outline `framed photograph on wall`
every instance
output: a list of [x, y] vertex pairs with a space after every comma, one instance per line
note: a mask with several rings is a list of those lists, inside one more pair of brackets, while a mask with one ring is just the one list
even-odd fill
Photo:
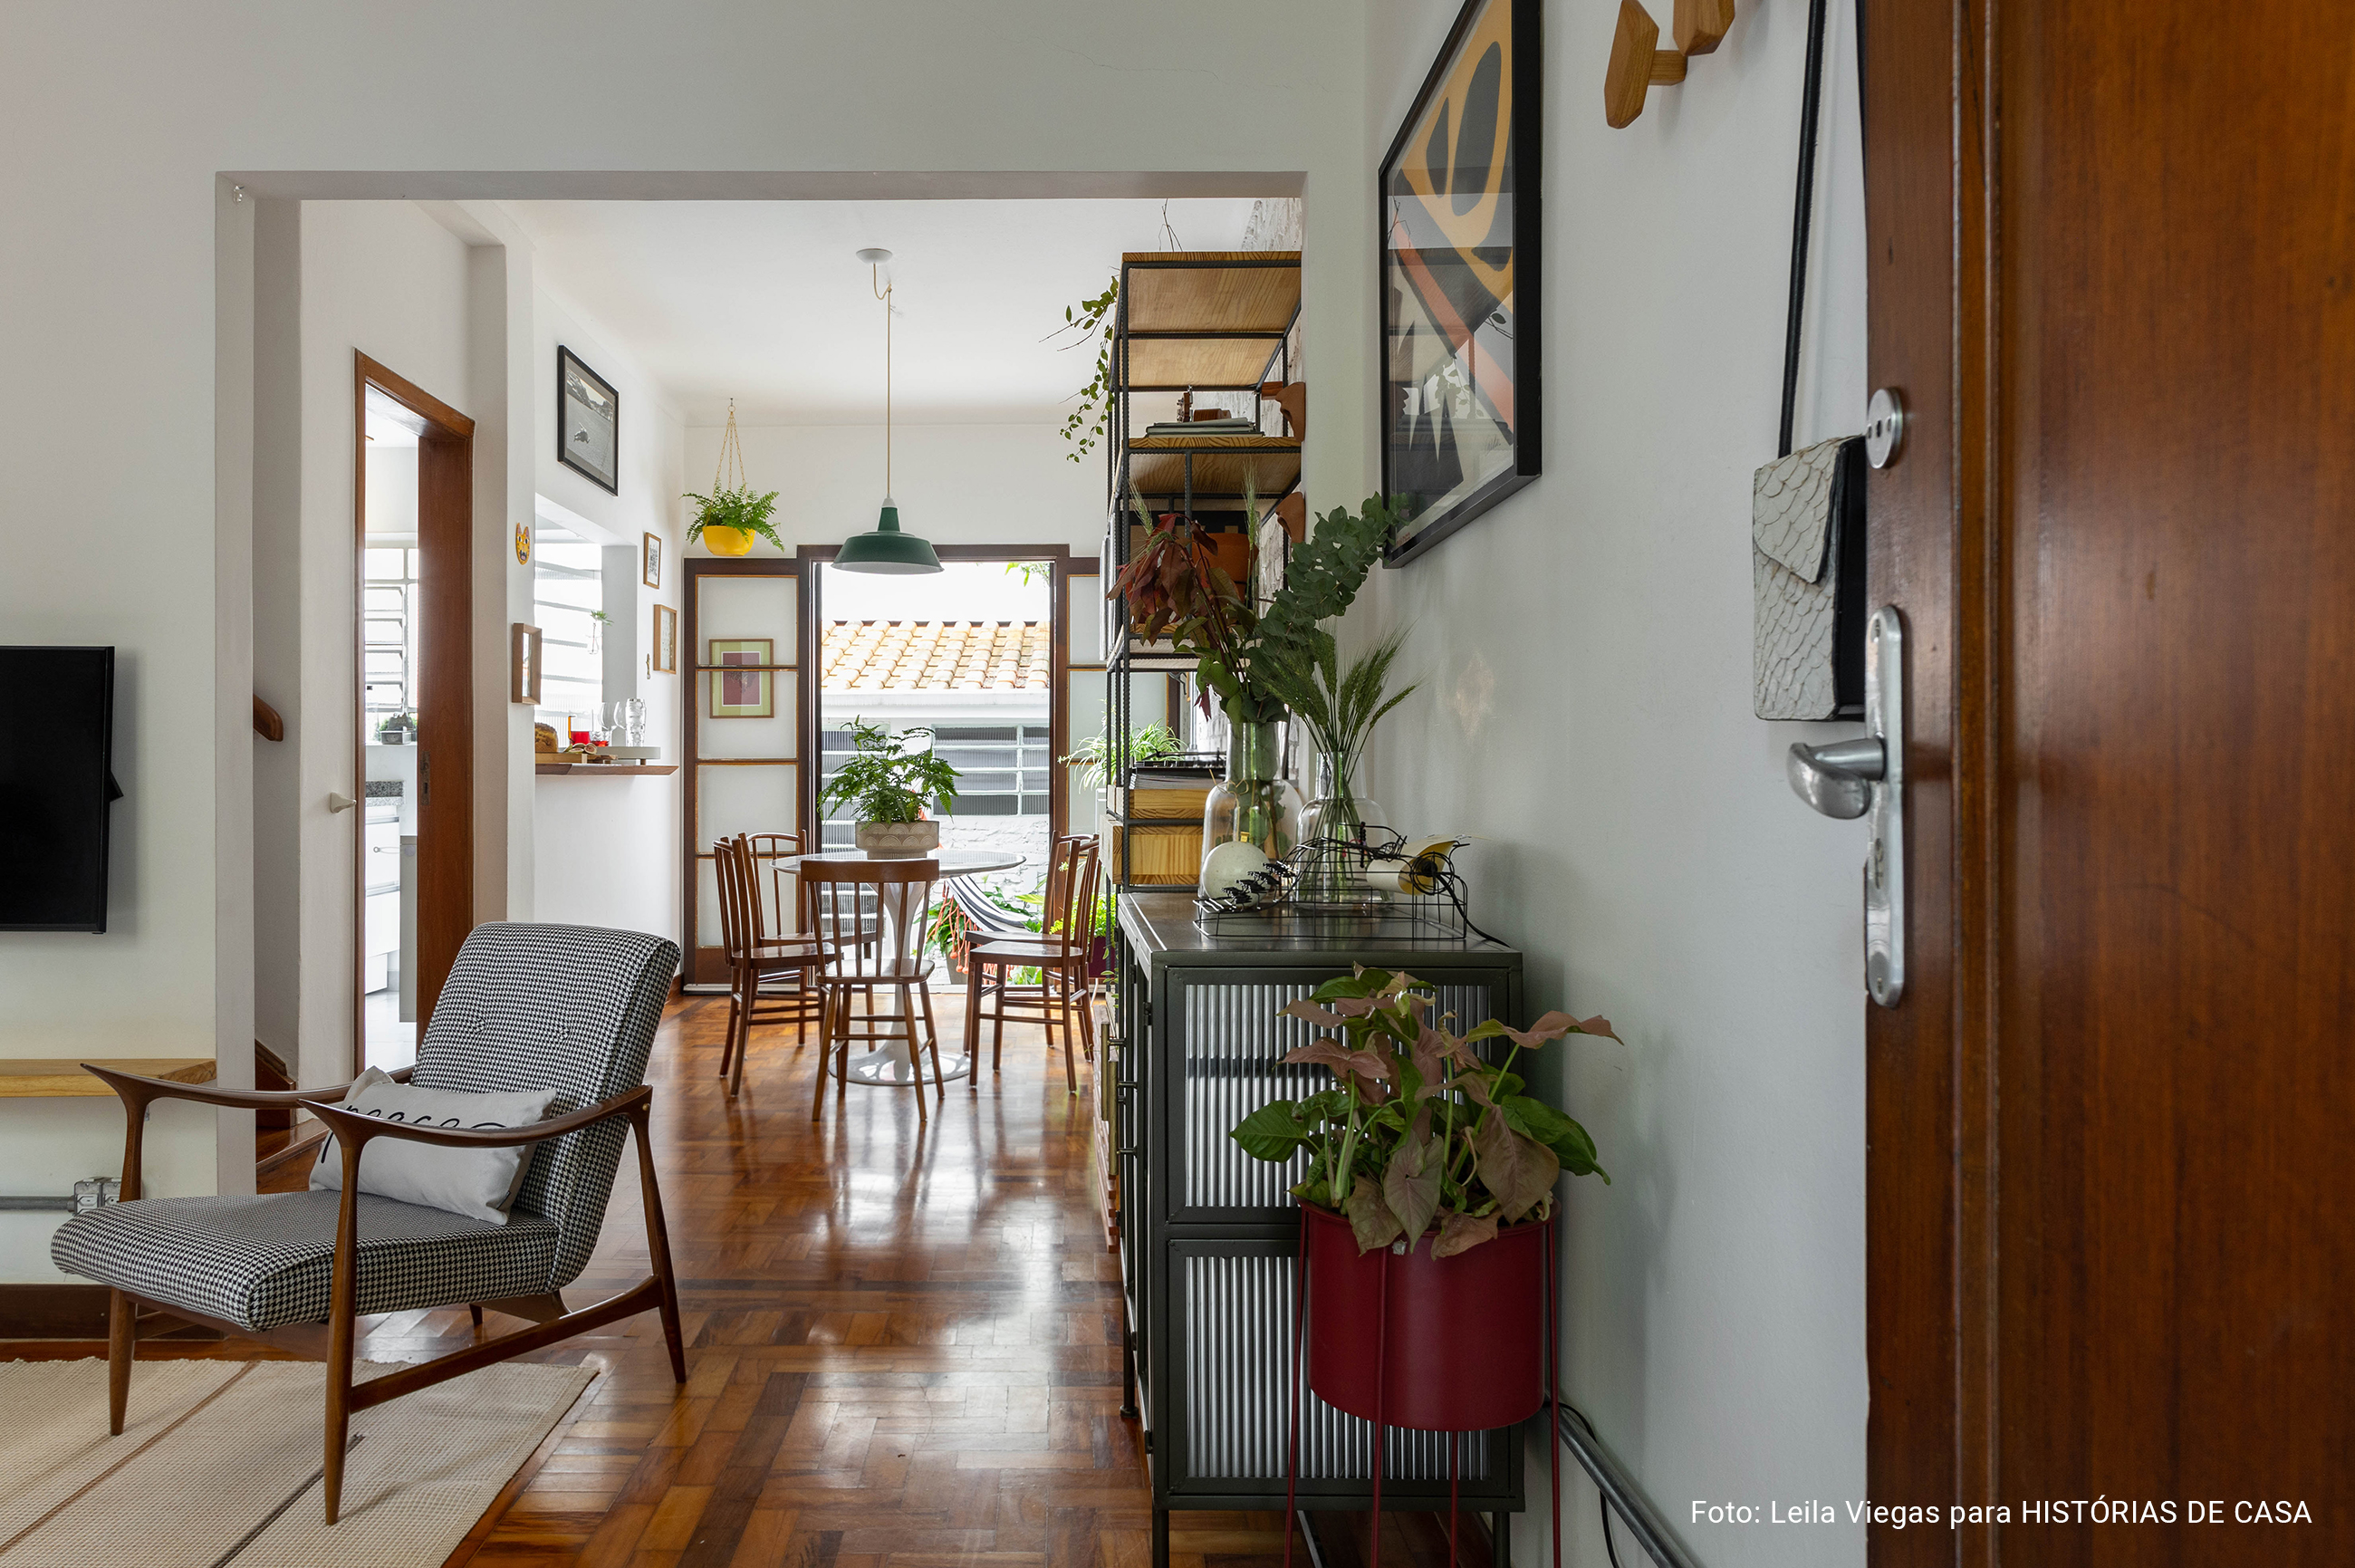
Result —
[[611, 492], [618, 493], [618, 399], [613, 388], [565, 347], [559, 346], [557, 370], [559, 460]]
[[653, 673], [677, 673], [677, 612], [670, 607], [657, 604], [653, 607], [651, 667]]
[[645, 586], [657, 590], [661, 587], [663, 539], [650, 531], [643, 534], [642, 559], [642, 581]]
[[1377, 368], [1383, 426], [1381, 489], [1401, 521], [1386, 556], [1391, 566], [1412, 560], [1540, 473], [1540, 0], [1467, 0], [1380, 169], [1378, 192], [1381, 300]]
[[774, 710], [773, 639], [713, 640], [709, 643], [706, 663], [710, 678], [709, 716], [714, 719], [774, 717]]

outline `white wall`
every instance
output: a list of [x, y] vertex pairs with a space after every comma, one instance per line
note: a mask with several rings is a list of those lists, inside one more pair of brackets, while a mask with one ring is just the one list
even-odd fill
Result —
[[[1848, 735], [1849, 727], [1761, 723], [1751, 716], [1750, 475], [1774, 453], [1806, 7], [1743, 7], [1726, 41], [1624, 132], [1606, 129], [1598, 98], [1614, 24], [1604, 5], [1546, 8], [1545, 476], [1403, 570], [1378, 574], [1353, 638], [1401, 622], [1413, 627], [1403, 665], [1423, 686], [1382, 728], [1370, 787], [1404, 826], [1478, 837], [1465, 857], [1477, 919], [1528, 951], [1531, 1008], [1607, 1013], [1628, 1043], [1572, 1046], [1566, 1093], [1615, 1180], [1568, 1182], [1563, 1335], [1567, 1389], [1700, 1557], [1710, 1564], [1862, 1563], [1859, 1528], [1712, 1528], [1685, 1522], [1691, 1499], [1854, 1499], [1865, 1496], [1863, 1025], [1859, 880], [1864, 830], [1806, 812], [1783, 782], [1787, 745]], [[1861, 183], [1849, 8], [1833, 6], [1839, 37], [1823, 151], [1799, 442], [1860, 430], [1865, 396]], [[1401, 0], [1380, 14], [1369, 106], [1376, 156], [1388, 146], [1456, 11], [1454, 0]], [[1565, 1551], [1579, 1564], [1604, 1562], [1591, 1487], [1570, 1467]], [[1523, 1516], [1516, 1552], [1541, 1550], [1542, 1510]], [[1532, 1498], [1543, 1496], [1542, 1446], [1533, 1448]]]
[[[354, 845], [361, 812], [330, 813], [327, 795], [361, 795], [355, 774], [357, 656], [353, 586], [357, 573], [354, 507], [354, 356], [360, 352], [463, 412], [470, 412], [468, 247], [410, 203], [315, 202], [301, 204], [301, 460], [299, 518], [257, 514], [257, 559], [288, 549], [299, 560], [295, 603], [257, 593], [257, 627], [291, 613], [299, 630], [300, 670], [278, 676], [298, 694], [286, 743], [300, 773], [293, 801], [301, 869], [290, 885], [300, 914], [292, 951], [266, 955], [267, 961], [298, 980], [297, 1037], [292, 1048], [272, 1041], [307, 1085], [341, 1082], [354, 1072]], [[398, 461], [414, 486], [414, 453]]]
[[[890, 473], [902, 528], [939, 545], [1067, 545], [1075, 556], [1096, 556], [1103, 539], [1105, 480], [1101, 451], [1074, 464], [1056, 424], [902, 424], [893, 427]], [[756, 490], [780, 493], [773, 524], [786, 545], [833, 544], [876, 527], [885, 475], [884, 432], [880, 424], [739, 427], [747, 482]], [[686, 459], [689, 488], [705, 492], [716, 465], [722, 430], [698, 426], [687, 431]], [[692, 503], [680, 503], [681, 528], [693, 519]], [[773, 548], [761, 541], [753, 553], [774, 556]], [[709, 554], [698, 542], [690, 552]]]
[[[687, 489], [684, 428], [660, 388], [576, 308], [543, 286], [535, 291], [533, 336], [535, 431], [531, 456], [537, 491], [579, 532], [628, 551], [634, 565], [622, 595], [608, 597], [609, 645], [627, 644], [628, 655], [608, 658], [608, 701], [634, 694], [647, 701], [649, 741], [667, 748], [665, 762], [677, 763], [684, 677], [646, 673], [653, 605], [680, 606], [682, 530], [677, 497]], [[536, 778], [533, 788], [533, 899], [530, 919], [619, 927], [677, 939], [680, 934], [681, 775], [609, 777], [577, 774]], [[618, 495], [556, 460], [556, 349], [568, 347], [616, 389], [621, 406]], [[642, 581], [643, 535], [649, 531], [664, 539], [661, 587], [649, 590]], [[620, 669], [632, 671], [627, 693], [613, 684]]]

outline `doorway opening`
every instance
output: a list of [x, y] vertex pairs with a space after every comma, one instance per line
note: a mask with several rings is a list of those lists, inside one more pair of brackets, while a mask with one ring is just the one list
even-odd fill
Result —
[[459, 945], [473, 924], [471, 549], [472, 420], [365, 356], [356, 356], [355, 485], [358, 580], [356, 775], [361, 782], [354, 921], [358, 959], [355, 1002], [359, 1065], [394, 1070], [409, 1064]]
[[[927, 745], [959, 773], [955, 807], [941, 816], [943, 837], [964, 848], [1020, 855], [1021, 866], [981, 879], [1000, 892], [1027, 892], [1042, 879], [1059, 824], [1056, 780], [1060, 734], [1067, 726], [1058, 677], [1058, 561], [1012, 558], [946, 560], [937, 577], [871, 576], [822, 564], [818, 576], [822, 645], [815, 705], [821, 792], [851, 755], [853, 723], [878, 725]], [[839, 805], [818, 817], [819, 848], [832, 851], [854, 848], [855, 811]]]

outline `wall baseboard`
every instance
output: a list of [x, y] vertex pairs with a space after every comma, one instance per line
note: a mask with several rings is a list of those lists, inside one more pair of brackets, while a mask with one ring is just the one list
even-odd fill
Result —
[[[83, 1339], [104, 1341], [108, 1337], [109, 1288], [97, 1285], [50, 1283], [47, 1284], [0, 1284], [0, 1340]], [[169, 1331], [143, 1335], [142, 1339], [218, 1340], [224, 1337], [217, 1330], [191, 1324]]]

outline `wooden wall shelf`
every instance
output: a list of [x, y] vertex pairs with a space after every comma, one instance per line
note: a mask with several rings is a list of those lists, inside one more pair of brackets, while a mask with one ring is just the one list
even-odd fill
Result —
[[216, 1078], [216, 1060], [209, 1057], [131, 1058], [95, 1058], [0, 1060], [0, 1098], [114, 1097], [114, 1090], [82, 1068], [83, 1060], [113, 1071], [186, 1083], [208, 1083]]

